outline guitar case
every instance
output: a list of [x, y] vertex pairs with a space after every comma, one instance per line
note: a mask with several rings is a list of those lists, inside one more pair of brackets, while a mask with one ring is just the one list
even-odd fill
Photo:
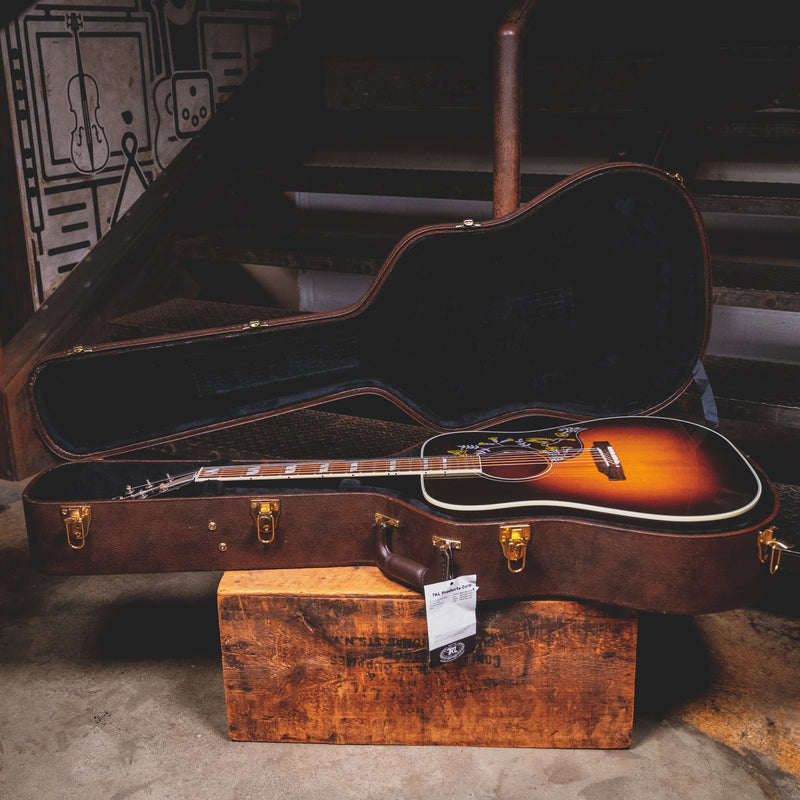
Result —
[[[50, 358], [36, 366], [30, 384], [36, 424], [46, 444], [66, 461], [35, 477], [23, 494], [32, 560], [45, 574], [74, 574], [249, 569], [375, 564], [394, 579], [416, 587], [457, 574], [477, 574], [480, 599], [558, 596], [665, 613], [704, 613], [748, 604], [757, 597], [760, 580], [759, 537], [765, 542], [778, 509], [777, 492], [754, 464], [760, 490], [751, 507], [733, 518], [680, 522], [648, 514], [620, 516], [590, 507], [442, 508], [429, 501], [417, 476], [330, 477], [191, 483], [161, 495], [124, 496], [126, 489], [198, 469], [202, 464], [131, 459], [130, 451], [221, 428], [320, 408], [376, 408], [436, 432], [481, 430], [534, 431], [573, 422], [653, 415], [685, 390], [704, 351], [710, 329], [710, 274], [708, 245], [698, 210], [679, 179], [643, 164], [616, 163], [585, 170], [549, 189], [511, 214], [489, 221], [425, 226], [399, 241], [366, 296], [349, 308], [257, 324], [133, 341]], [[322, 443], [301, 447], [291, 458], [330, 458]], [[666, 470], [656, 478], [668, 484], [675, 477]]]

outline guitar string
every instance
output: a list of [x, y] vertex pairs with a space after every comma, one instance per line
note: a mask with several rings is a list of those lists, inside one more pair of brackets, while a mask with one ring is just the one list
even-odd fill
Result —
[[[531, 464], [567, 467], [571, 475], [581, 472], [592, 474], [605, 468], [621, 468], [620, 464], [607, 462], [602, 456], [596, 458], [596, 453], [602, 453], [600, 448], [589, 447], [585, 449], [559, 450], [557, 460], [549, 459], [546, 454], [527, 453], [480, 456], [436, 456], [395, 459], [386, 458], [363, 460], [299, 461], [269, 462], [215, 467], [204, 466], [192, 472], [154, 482], [148, 482], [126, 489], [126, 496], [132, 496], [141, 493], [162, 491], [193, 481], [228, 480], [239, 478], [263, 478], [318, 477], [350, 475], [356, 476], [376, 472], [382, 474], [437, 477], [437, 472], [446, 477], [449, 470], [451, 478], [469, 472], [476, 477], [487, 469], [501, 467], [519, 467]], [[448, 467], [441, 466], [445, 459], [451, 459], [475, 462], [475, 470], [463, 465]], [[329, 467], [325, 473], [320, 470], [326, 463]], [[535, 478], [543, 473], [534, 473], [530, 478]], [[288, 467], [294, 467], [293, 471], [287, 473]], [[395, 468], [390, 467], [394, 460]], [[426, 460], [430, 466], [425, 467]]]
[[297, 469], [310, 468], [316, 470], [324, 466], [331, 468], [342, 468], [352, 472], [354, 463], [357, 471], [364, 471], [371, 468], [394, 463], [399, 466], [409, 466], [413, 470], [426, 463], [443, 464], [446, 460], [448, 465], [460, 461], [496, 465], [503, 465], [537, 463], [562, 463], [562, 458], [566, 462], [574, 463], [582, 459], [589, 459], [594, 463], [598, 454], [602, 460], [603, 448], [592, 448], [566, 450], [562, 449], [552, 453], [522, 453], [446, 455], [436, 455], [393, 459], [388, 457], [369, 459], [335, 459], [314, 461], [290, 460], [267, 462], [257, 462], [217, 467], [202, 467], [204, 471], [216, 470], [233, 473], [237, 470], [251, 470], [255, 468], [284, 470], [290, 467]]
[[265, 473], [286, 474], [287, 469], [291, 468], [291, 474], [317, 474], [325, 466], [328, 473], [351, 472], [358, 473], [376, 470], [385, 471], [440, 471], [446, 469], [470, 469], [470, 463], [477, 468], [481, 466], [522, 466], [530, 464], [579, 464], [585, 461], [592, 465], [604, 460], [595, 456], [595, 451], [587, 453], [578, 450], [574, 456], [561, 451], [553, 459], [543, 455], [513, 454], [481, 456], [435, 456], [394, 459], [389, 458], [371, 459], [337, 459], [325, 461], [303, 461], [257, 462], [216, 467], [202, 466], [199, 471], [209, 477], [235, 475], [257, 474], [253, 470]]
[[375, 472], [400, 473], [427, 473], [450, 472], [485, 471], [493, 468], [560, 465], [597, 467], [607, 463], [617, 467], [617, 463], [591, 458], [575, 457], [564, 461], [543, 459], [502, 459], [484, 459], [470, 464], [430, 463], [426, 466], [422, 463], [406, 463], [392, 466], [388, 462], [360, 462], [354, 470], [350, 462], [328, 463], [327, 469], [321, 470], [321, 464], [309, 465], [300, 465], [290, 461], [285, 464], [254, 465], [246, 467], [201, 468], [200, 473], [203, 478], [217, 478], [258, 476], [263, 475], [287, 476], [298, 475], [320, 475], [361, 474]]
[[259, 463], [218, 467], [203, 467], [200, 471], [204, 478], [267, 475], [319, 475], [344, 473], [361, 474], [375, 471], [409, 473], [478, 470], [488, 468], [559, 464], [581, 465], [585, 463], [594, 466], [605, 461], [590, 454], [583, 456], [579, 454], [574, 456], [560, 456], [556, 460], [540, 456], [491, 456], [487, 457], [469, 456], [445, 457], [438, 456], [399, 460], [392, 465], [392, 459], [377, 459], [350, 461], [346, 460], [335, 460], [324, 462], [303, 462], [295, 461]]

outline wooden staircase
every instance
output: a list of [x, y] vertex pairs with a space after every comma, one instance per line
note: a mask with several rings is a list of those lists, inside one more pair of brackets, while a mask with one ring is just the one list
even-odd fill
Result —
[[[503, 4], [410, 1], [397, 8], [368, 2], [306, 2], [301, 25], [217, 115], [4, 349], [5, 366], [0, 393], [5, 431], [0, 466], [5, 477], [22, 478], [52, 461], [33, 432], [24, 388], [31, 368], [41, 357], [73, 346], [303, 312], [298, 276], [342, 298], [363, 292], [398, 238], [421, 223], [492, 217], [496, 32], [509, 11]], [[522, 3], [530, 13], [522, 63], [520, 200], [525, 201], [583, 166], [619, 159], [644, 161], [681, 174], [699, 204], [710, 234], [714, 272], [715, 325], [706, 365], [718, 405], [722, 430], [752, 453], [778, 481], [800, 482], [792, 455], [800, 434], [800, 327], [800, 52], [792, 43], [789, 25], [729, 15], [706, 19], [693, 8], [673, 9], [668, 26], [655, 28], [636, 3]], [[701, 412], [692, 389], [663, 413], [695, 417]], [[227, 454], [212, 441], [208, 449], [219, 457]]]

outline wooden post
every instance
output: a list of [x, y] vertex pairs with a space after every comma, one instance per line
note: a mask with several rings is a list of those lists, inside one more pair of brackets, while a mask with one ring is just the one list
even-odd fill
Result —
[[507, 13], [496, 34], [495, 92], [494, 113], [495, 133], [493, 206], [493, 216], [496, 218], [515, 211], [520, 203], [522, 86], [522, 73], [523, 69], [522, 46], [529, 19], [536, 5], [536, 0], [519, 0]]

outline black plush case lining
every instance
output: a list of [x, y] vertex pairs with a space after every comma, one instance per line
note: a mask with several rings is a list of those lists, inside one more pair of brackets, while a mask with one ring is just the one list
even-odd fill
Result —
[[48, 444], [61, 455], [78, 458], [133, 449], [137, 444], [170, 438], [366, 390], [386, 394], [417, 417], [441, 429], [476, 428], [513, 415], [540, 411], [585, 417], [643, 413], [658, 408], [685, 388], [708, 337], [710, 284], [707, 245], [697, 210], [677, 180], [655, 169], [637, 165], [608, 165], [574, 177], [507, 217], [472, 227], [438, 226], [409, 234], [388, 260], [371, 293], [350, 310], [244, 332], [230, 329], [186, 338], [163, 337], [45, 361], [36, 370], [31, 382], [37, 422]]

